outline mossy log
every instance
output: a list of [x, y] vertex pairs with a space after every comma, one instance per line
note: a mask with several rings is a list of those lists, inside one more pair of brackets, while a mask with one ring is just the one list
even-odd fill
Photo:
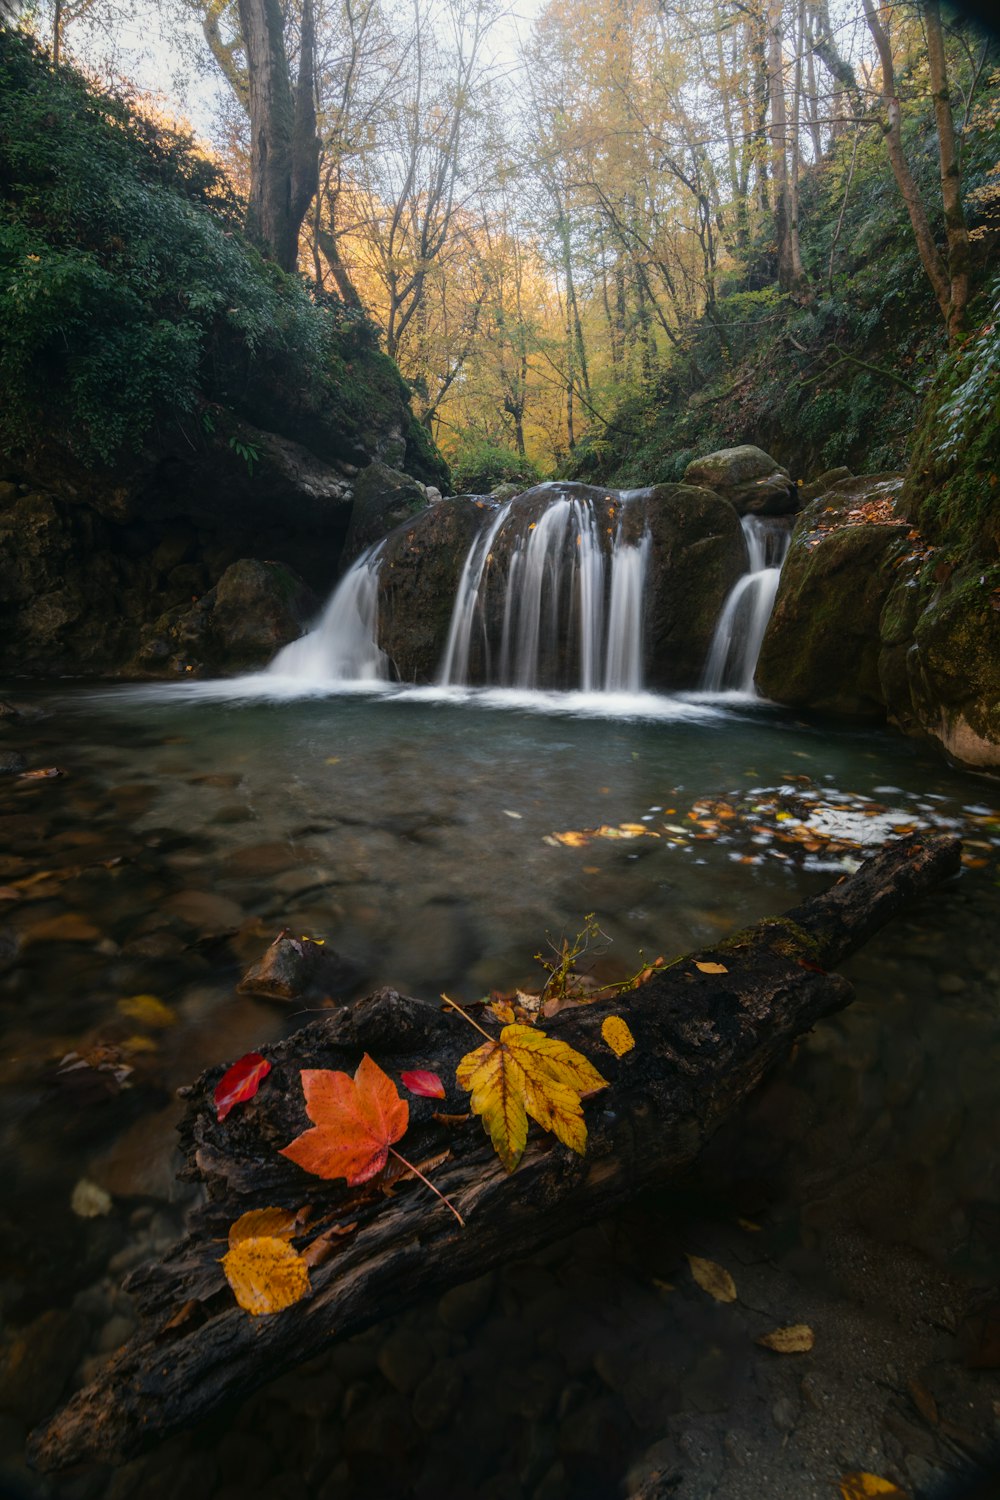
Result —
[[[211, 1096], [224, 1067], [207, 1071], [190, 1090], [181, 1132], [187, 1177], [206, 1186], [206, 1202], [193, 1216], [189, 1235], [161, 1261], [137, 1269], [126, 1284], [137, 1300], [141, 1329], [90, 1385], [32, 1437], [31, 1456], [38, 1466], [55, 1470], [87, 1459], [122, 1460], [245, 1395], [321, 1349], [426, 1296], [521, 1255], [612, 1211], [647, 1186], [683, 1172], [717, 1128], [818, 1019], [850, 1003], [852, 987], [830, 968], [861, 945], [899, 910], [959, 868], [960, 843], [952, 837], [895, 840], [849, 876], [782, 916], [755, 924], [710, 951], [679, 959], [618, 1001], [564, 1009], [545, 1028], [591, 1058], [611, 1084], [587, 1104], [588, 1150], [578, 1157], [534, 1126], [517, 1173], [506, 1174], [475, 1116], [456, 1123], [434, 1117], [465, 1115], [469, 1098], [455, 1083], [456, 1062], [481, 1041], [461, 1016], [382, 990], [356, 1005], [312, 1022], [286, 1040], [264, 1049], [273, 1067], [258, 1095], [218, 1124]], [[278, 1152], [308, 1125], [298, 1073], [302, 1067], [354, 1070], [366, 1051], [395, 1079], [403, 1069], [433, 1069], [448, 1089], [445, 1101], [414, 1098], [403, 1150], [418, 1165], [447, 1153], [432, 1178], [466, 1218], [465, 1229], [413, 1178], [352, 1188], [310, 1177]], [[280, 1314], [254, 1318], [236, 1306], [220, 1267], [229, 1225], [251, 1207], [309, 1205], [315, 1213], [299, 1245], [325, 1234], [334, 1251], [312, 1271], [312, 1295]], [[601, 1024], [611, 1012], [625, 1014], [637, 1045], [619, 1060], [602, 1041]], [[477, 1017], [490, 1030], [500, 1026], [487, 1011]], [[705, 974], [695, 962], [722, 966], [722, 972]]]

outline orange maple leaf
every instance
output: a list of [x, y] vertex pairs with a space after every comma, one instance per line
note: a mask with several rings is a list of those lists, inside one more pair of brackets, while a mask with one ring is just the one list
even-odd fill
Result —
[[366, 1053], [352, 1079], [347, 1073], [328, 1070], [300, 1070], [307, 1113], [314, 1124], [280, 1152], [307, 1171], [326, 1179], [345, 1177], [350, 1186], [368, 1181], [385, 1167], [391, 1145], [404, 1135], [409, 1121], [409, 1107], [390, 1078]]

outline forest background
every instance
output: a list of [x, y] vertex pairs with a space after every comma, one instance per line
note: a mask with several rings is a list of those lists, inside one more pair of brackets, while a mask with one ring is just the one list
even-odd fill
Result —
[[[554, 0], [525, 18], [490, 0], [240, 0], [172, 0], [148, 10], [116, 0], [40, 0], [19, 15], [52, 54], [131, 94], [157, 127], [195, 124], [205, 156], [221, 170], [236, 200], [250, 200], [250, 227], [273, 260], [310, 278], [315, 296], [348, 323], [373, 324], [412, 389], [415, 413], [451, 463], [455, 488], [481, 489], [557, 472], [626, 485], [678, 479], [691, 456], [719, 443], [755, 440], [804, 472], [843, 463], [878, 469], [902, 464], [922, 399], [947, 346], [962, 346], [992, 319], [991, 261], [1000, 219], [1000, 54], [984, 30], [932, 2], [878, 7], [867, 0], [609, 0]], [[250, 42], [254, 11], [281, 66], [305, 167], [288, 221], [275, 229], [254, 193]]]

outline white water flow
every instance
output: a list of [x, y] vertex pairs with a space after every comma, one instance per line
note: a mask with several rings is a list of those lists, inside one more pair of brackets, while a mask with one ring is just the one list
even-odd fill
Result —
[[383, 543], [379, 543], [360, 556], [338, 584], [316, 626], [307, 634], [284, 647], [266, 669], [269, 675], [317, 682], [374, 683], [389, 680], [388, 660], [377, 644], [379, 566]]
[[761, 648], [776, 596], [782, 565], [790, 543], [791, 529], [787, 521], [746, 515], [741, 522], [749, 553], [749, 569], [737, 582], [728, 596], [717, 624], [703, 678], [702, 688], [707, 691], [735, 690], [754, 695], [754, 677]]
[[585, 692], [641, 691], [643, 676], [643, 599], [650, 544], [646, 535], [637, 543], [623, 541], [620, 520], [613, 536], [601, 532], [603, 519], [588, 498], [559, 496], [538, 513], [518, 509], [516, 500], [505, 504], [469, 550], [458, 586], [438, 686], [468, 686], [474, 647], [478, 647], [486, 683], [528, 691], [562, 685]]

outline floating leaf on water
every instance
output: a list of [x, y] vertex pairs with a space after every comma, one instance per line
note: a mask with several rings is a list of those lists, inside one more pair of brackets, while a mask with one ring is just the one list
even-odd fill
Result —
[[50, 779], [60, 777], [65, 774], [59, 767], [49, 767], [40, 769], [32, 769], [19, 773], [18, 780], [29, 780]]
[[163, 1029], [175, 1024], [177, 1018], [175, 1012], [160, 999], [150, 994], [141, 994], [120, 999], [117, 1007], [120, 1013], [141, 1024], [158, 1029]]
[[240, 1307], [255, 1316], [274, 1314], [294, 1305], [310, 1292], [309, 1270], [303, 1259], [285, 1239], [272, 1236], [242, 1238], [222, 1259], [222, 1267]]
[[718, 963], [695, 961], [695, 967], [703, 973], [711, 975], [725, 974], [729, 972], [726, 966]]
[[906, 1492], [890, 1481], [862, 1470], [844, 1475], [839, 1482], [842, 1500], [870, 1500], [870, 1497], [885, 1496], [895, 1496], [907, 1500]]
[[777, 1328], [767, 1334], [760, 1336], [756, 1341], [759, 1345], [781, 1354], [791, 1354], [806, 1353], [813, 1349], [815, 1340], [813, 1330], [806, 1324], [798, 1324]]
[[225, 1072], [216, 1087], [213, 1097], [219, 1122], [223, 1122], [235, 1105], [246, 1101], [255, 1096], [263, 1080], [271, 1070], [271, 1063], [259, 1053], [251, 1052], [238, 1060]]
[[583, 847], [589, 843], [589, 837], [585, 832], [571, 830], [553, 834], [552, 836], [558, 844], [570, 847]]
[[400, 1077], [403, 1084], [412, 1094], [423, 1097], [434, 1098], [445, 1098], [445, 1089], [440, 1078], [436, 1073], [425, 1070], [414, 1070], [401, 1073]]
[[738, 1293], [732, 1277], [724, 1267], [710, 1260], [687, 1255], [693, 1278], [699, 1286], [716, 1300], [722, 1303], [729, 1303], [737, 1300]]
[[629, 1027], [623, 1018], [619, 1016], [609, 1016], [604, 1021], [601, 1029], [604, 1040], [617, 1057], [621, 1057], [635, 1047], [635, 1039]]
[[503, 810], [505, 816], [515, 820], [522, 820], [523, 815], [516, 811], [507, 809]]

